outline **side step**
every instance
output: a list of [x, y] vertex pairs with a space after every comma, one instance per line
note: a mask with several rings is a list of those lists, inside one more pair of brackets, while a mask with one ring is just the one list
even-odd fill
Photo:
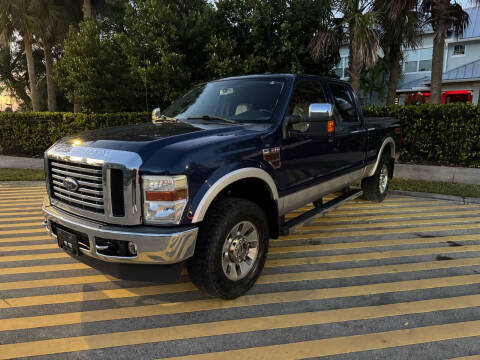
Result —
[[315, 217], [319, 215], [324, 215], [330, 211], [335, 209], [344, 203], [357, 198], [363, 194], [363, 190], [352, 190], [348, 192], [343, 194], [338, 197], [331, 200], [321, 206], [312, 209], [284, 223], [281, 227], [281, 235], [285, 236], [289, 234], [294, 231], [297, 227], [301, 226], [308, 221]]

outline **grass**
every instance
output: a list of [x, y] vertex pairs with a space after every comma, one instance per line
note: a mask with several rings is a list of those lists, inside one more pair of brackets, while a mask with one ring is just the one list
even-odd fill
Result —
[[44, 175], [44, 171], [40, 169], [27, 169], [5, 168], [0, 168], [0, 181], [41, 181], [45, 179]]
[[389, 188], [393, 190], [400, 190], [416, 192], [420, 192], [433, 193], [466, 197], [480, 198], [480, 185], [463, 184], [439, 182], [416, 180], [411, 180], [397, 179], [393, 178]]

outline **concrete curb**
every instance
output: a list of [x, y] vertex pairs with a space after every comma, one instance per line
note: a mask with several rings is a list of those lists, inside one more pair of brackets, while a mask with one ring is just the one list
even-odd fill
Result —
[[463, 197], [459, 196], [439, 194], [433, 193], [418, 192], [414, 192], [399, 190], [389, 190], [389, 193], [392, 194], [404, 196], [427, 198], [442, 200], [462, 203], [465, 204], [480, 204], [480, 198]]
[[451, 183], [473, 184], [480, 185], [480, 168], [451, 167], [445, 166], [433, 166], [397, 163], [395, 166], [395, 170], [394, 177], [399, 179], [416, 180], [435, 181]]

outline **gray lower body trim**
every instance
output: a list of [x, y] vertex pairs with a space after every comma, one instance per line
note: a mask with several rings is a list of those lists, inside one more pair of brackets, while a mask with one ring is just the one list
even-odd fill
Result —
[[[158, 264], [171, 264], [180, 262], [189, 258], [193, 255], [197, 238], [198, 228], [180, 229], [172, 231], [156, 227], [147, 226], [125, 227], [110, 225], [106, 225], [72, 215], [51, 206], [46, 197], [42, 210], [46, 221], [45, 225], [48, 233], [56, 238], [52, 230], [52, 223], [58, 224], [70, 229], [87, 235], [89, 240], [90, 249], [80, 248], [81, 252], [86, 255], [103, 261], [125, 263]], [[96, 248], [95, 239], [97, 237], [115, 240], [130, 241], [134, 242], [137, 246], [138, 251], [137, 256], [131, 257], [109, 256], [99, 253]]]
[[285, 196], [279, 199], [279, 212], [281, 216], [291, 211], [299, 208], [326, 195], [342, 189], [362, 179], [365, 173], [365, 168], [363, 168], [335, 178]]

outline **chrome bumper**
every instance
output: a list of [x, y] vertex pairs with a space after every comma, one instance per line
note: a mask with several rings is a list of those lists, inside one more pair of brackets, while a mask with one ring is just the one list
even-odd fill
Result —
[[[141, 226], [125, 227], [108, 225], [81, 218], [58, 209], [51, 206], [48, 197], [45, 197], [42, 209], [45, 219], [44, 225], [48, 233], [56, 238], [52, 230], [52, 223], [60, 225], [66, 228], [87, 235], [89, 240], [89, 250], [82, 248], [79, 249], [82, 253], [91, 257], [110, 262], [149, 264], [171, 264], [180, 262], [189, 258], [193, 255], [197, 238], [198, 228], [168, 228], [170, 229], [148, 226]], [[95, 242], [97, 238], [126, 241], [133, 241], [137, 246], [137, 256], [112, 256], [99, 253]]]

